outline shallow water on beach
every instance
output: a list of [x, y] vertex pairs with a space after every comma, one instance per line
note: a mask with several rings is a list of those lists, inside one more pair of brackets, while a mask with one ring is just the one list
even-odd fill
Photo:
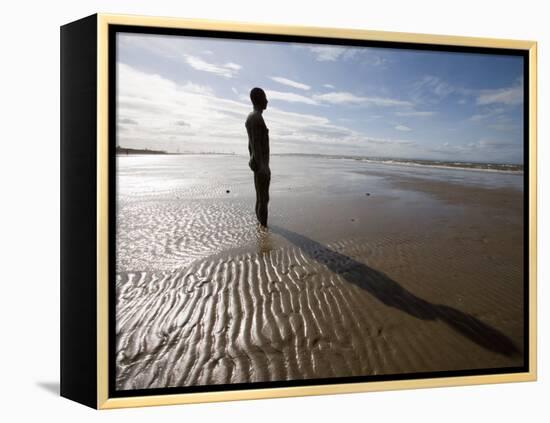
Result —
[[[248, 169], [246, 157], [227, 155], [133, 155], [117, 156], [117, 269], [150, 269], [163, 270], [184, 266], [195, 260], [228, 250], [254, 245], [259, 237], [254, 211], [255, 196], [252, 172]], [[412, 182], [445, 181], [461, 187], [506, 188], [522, 191], [522, 175], [491, 172], [416, 167], [360, 162], [353, 160], [314, 157], [274, 156], [271, 163], [272, 179], [270, 189], [270, 222], [295, 230], [321, 241], [336, 241], [359, 232], [373, 234], [377, 229], [397, 231], [401, 225], [421, 222], [414, 217], [421, 215], [426, 223], [459, 211], [459, 207], [449, 205], [416, 187], [404, 187], [396, 182], [404, 179]]]
[[[355, 160], [300, 156], [273, 156], [270, 163], [272, 178], [270, 193], [301, 194], [330, 195], [361, 192], [368, 188], [372, 190], [377, 187], [386, 188], [385, 179], [394, 176], [410, 177], [492, 188], [512, 188], [518, 190], [523, 190], [523, 174], [514, 174], [473, 170], [432, 168], [363, 162]], [[226, 197], [228, 193], [233, 197], [254, 196], [252, 172], [248, 168], [247, 157], [234, 155], [131, 155], [129, 156], [117, 156], [117, 175], [118, 195], [123, 197], [128, 196], [175, 194], [199, 198]], [[373, 176], [358, 172], [373, 172]]]

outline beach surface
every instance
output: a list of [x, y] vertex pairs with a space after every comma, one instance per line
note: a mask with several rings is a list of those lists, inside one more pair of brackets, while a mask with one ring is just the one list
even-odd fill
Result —
[[255, 221], [253, 175], [244, 156], [198, 155], [117, 156], [116, 329], [116, 387], [120, 390], [377, 375], [388, 375], [522, 366], [524, 361], [523, 302], [523, 174], [384, 164], [322, 157], [272, 156], [268, 230], [259, 227]]

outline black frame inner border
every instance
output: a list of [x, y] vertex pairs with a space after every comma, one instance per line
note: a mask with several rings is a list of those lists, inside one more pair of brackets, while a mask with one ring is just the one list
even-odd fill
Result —
[[[403, 42], [358, 40], [353, 39], [270, 34], [194, 29], [151, 27], [135, 25], [109, 25], [108, 27], [108, 196], [109, 236], [108, 279], [108, 398], [211, 392], [230, 391], [252, 389], [324, 385], [328, 386], [336, 384], [384, 381], [398, 381], [416, 379], [490, 375], [528, 372], [530, 367], [529, 354], [529, 257], [530, 253], [529, 236], [530, 229], [529, 222], [530, 211], [529, 202], [529, 81], [529, 50], [478, 47], [452, 46]], [[523, 366], [481, 369], [377, 375], [263, 382], [177, 387], [125, 390], [116, 390], [116, 359], [115, 348], [116, 342], [115, 301], [116, 289], [116, 205], [116, 74], [117, 47], [116, 42], [116, 33], [130, 33], [215, 38], [242, 40], [284, 42], [367, 47], [390, 48], [404, 50], [412, 50], [518, 56], [523, 58], [524, 83], [523, 112], [523, 142], [524, 182], [523, 186], [524, 216], [524, 254], [523, 258], [524, 276], [523, 306], [524, 312], [524, 331]]]

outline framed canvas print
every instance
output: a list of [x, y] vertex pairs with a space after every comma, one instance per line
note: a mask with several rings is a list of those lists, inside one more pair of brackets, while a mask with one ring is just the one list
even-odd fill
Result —
[[61, 395], [94, 408], [107, 408], [536, 380], [536, 42], [321, 28], [281, 26], [98, 14], [61, 27]]

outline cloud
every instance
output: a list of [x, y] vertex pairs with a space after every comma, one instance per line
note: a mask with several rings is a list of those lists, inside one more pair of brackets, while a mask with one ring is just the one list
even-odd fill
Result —
[[414, 99], [415, 103], [421, 103], [436, 104], [450, 96], [461, 97], [456, 101], [460, 104], [465, 104], [472, 95], [477, 95], [478, 91], [449, 83], [441, 78], [433, 75], [426, 75], [412, 85], [411, 97]]
[[413, 103], [406, 101], [389, 98], [375, 97], [360, 96], [347, 92], [332, 92], [313, 96], [313, 99], [321, 102], [335, 104], [355, 104], [374, 105], [386, 107], [398, 106], [405, 107], [409, 107], [413, 106]]
[[319, 103], [315, 100], [309, 97], [293, 93], [287, 92], [283, 92], [271, 90], [266, 90], [266, 93], [268, 100], [277, 100], [289, 102], [294, 103], [302, 103], [312, 105], [318, 105]]
[[509, 108], [505, 106], [493, 106], [489, 107], [485, 107], [482, 112], [472, 115], [468, 120], [485, 126], [485, 127], [499, 131], [511, 131], [518, 130], [521, 125], [507, 113]]
[[416, 143], [408, 140], [398, 140], [374, 138], [370, 138], [366, 140], [368, 141], [367, 142], [372, 144], [387, 145], [392, 145], [411, 146], [416, 145]]
[[324, 94], [316, 95], [313, 97], [324, 102], [335, 104], [357, 104], [364, 103], [364, 98], [351, 93], [345, 92], [332, 92]]
[[273, 77], [272, 75], [271, 79], [278, 83], [302, 90], [310, 90], [311, 87], [308, 85], [291, 80], [286, 78], [280, 77]]
[[347, 47], [327, 46], [306, 46], [307, 49], [312, 52], [315, 56], [317, 61], [335, 61], [339, 59], [343, 59], [346, 60], [350, 59], [356, 55], [359, 49], [355, 49]]
[[[523, 103], [523, 80], [520, 78], [516, 84], [512, 86], [498, 89], [485, 89], [479, 90], [453, 85], [433, 75], [426, 75], [413, 85], [412, 98], [418, 103], [430, 103], [434, 104], [451, 95], [462, 96], [457, 100], [458, 104], [466, 104], [469, 98], [475, 98], [476, 105], [486, 105], [499, 104], [511, 106]], [[478, 114], [473, 120], [486, 118], [482, 114]]]
[[507, 105], [515, 105], [522, 104], [523, 100], [523, 80], [519, 79], [517, 84], [512, 86], [498, 89], [488, 89], [478, 90], [452, 85], [438, 77], [431, 75], [426, 75], [413, 85], [412, 96], [417, 103], [437, 103], [443, 99], [451, 95], [463, 96], [458, 100], [458, 104], [467, 104], [467, 99], [472, 97], [476, 99], [476, 105], [482, 105], [500, 104]]
[[361, 47], [335, 46], [325, 45], [320, 46], [318, 45], [312, 46], [294, 45], [295, 48], [304, 48], [311, 52], [315, 56], [315, 60], [321, 62], [333, 62], [341, 60], [347, 61], [349, 60], [353, 60], [361, 64], [373, 66], [383, 66], [387, 63], [387, 59], [379, 54], [376, 49]]
[[[363, 106], [373, 105], [385, 107], [410, 107], [413, 105], [411, 102], [389, 98], [376, 97], [360, 96], [347, 92], [332, 92], [310, 96], [307, 96], [289, 92], [284, 92], [273, 90], [266, 90], [268, 100], [277, 100], [295, 103], [301, 103], [311, 105], [323, 105], [327, 104], [342, 105], [365, 105]], [[244, 95], [241, 99], [245, 100]]]
[[448, 95], [455, 91], [455, 88], [450, 84], [444, 81], [440, 78], [432, 75], [425, 75], [414, 86], [418, 88], [423, 88], [427, 90], [440, 97], [443, 97]]
[[411, 131], [411, 128], [404, 125], [397, 125], [393, 128], [399, 131], [404, 131], [406, 132]]
[[476, 103], [479, 105], [500, 104], [509, 105], [518, 105], [523, 103], [523, 81], [520, 81], [519, 83], [511, 87], [489, 90], [482, 90], [477, 99]]
[[335, 87], [334, 85], [330, 84], [323, 84], [323, 87], [330, 89], [334, 89]]
[[[217, 139], [222, 149], [233, 140], [242, 136], [242, 125], [249, 109], [248, 105], [236, 101], [217, 98], [210, 88], [187, 82], [179, 84], [155, 74], [151, 74], [139, 71], [127, 65], [119, 63], [117, 67], [118, 78], [117, 107], [120, 116], [140, 122], [139, 128], [131, 126], [122, 134], [118, 134], [118, 145], [142, 148], [155, 148], [172, 151], [180, 147], [184, 150], [188, 147], [202, 148], [206, 140]], [[230, 113], [239, 112], [238, 120]], [[225, 135], [216, 138], [216, 133]], [[238, 121], [240, 125], [233, 123]]]
[[498, 123], [493, 123], [488, 125], [489, 128], [494, 129], [498, 131], [502, 131], [506, 132], [520, 129], [520, 126], [516, 124], [503, 122], [496, 122]]
[[499, 140], [487, 139], [482, 139], [478, 141], [478, 142], [474, 144], [474, 148], [487, 149], [515, 149], [523, 147], [512, 142]]
[[224, 63], [223, 67], [234, 70], [234, 71], [238, 71], [238, 70], [242, 69], [242, 66], [232, 62], [229, 62], [225, 64]]
[[523, 155], [523, 148], [520, 139], [516, 142], [510, 140], [482, 138], [476, 141], [459, 144], [451, 144], [446, 142], [438, 147], [433, 148], [428, 151], [445, 155], [448, 158], [451, 154], [461, 160], [474, 159], [479, 159], [480, 155], [490, 157], [494, 161], [521, 163]]
[[458, 100], [458, 104], [467, 104], [467, 97], [475, 97], [477, 105], [489, 105], [493, 104], [514, 105], [522, 104], [523, 100], [523, 81], [520, 77], [517, 84], [512, 86], [498, 89], [488, 89], [478, 90], [452, 85], [438, 77], [431, 75], [426, 75], [413, 85], [412, 96], [418, 103], [436, 103], [450, 95], [458, 95], [463, 97]]
[[118, 33], [117, 36], [117, 44], [120, 49], [135, 48], [146, 51], [147, 53], [171, 59], [181, 59], [181, 54], [183, 45], [181, 42], [183, 39], [171, 37], [146, 34]]
[[387, 59], [383, 57], [377, 56], [371, 56], [367, 63], [376, 66], [380, 66], [384, 67], [383, 64], [384, 66], [387, 62]]
[[188, 81], [184, 85], [183, 83], [182, 90], [183, 88], [186, 92], [187, 91], [199, 94], [213, 94], [213, 90], [211, 87], [197, 84]]
[[468, 119], [471, 121], [478, 122], [501, 114], [505, 112], [505, 109], [501, 107], [491, 109], [487, 109], [483, 112], [477, 113], [473, 115]]
[[218, 65], [210, 63], [198, 57], [186, 54], [184, 56], [186, 63], [192, 67], [197, 70], [211, 73], [222, 76], [226, 78], [233, 78], [242, 67], [240, 65], [230, 62], [223, 65]]
[[[117, 144], [126, 147], [158, 149], [169, 151], [194, 152], [214, 151], [247, 154], [247, 136], [244, 123], [251, 108], [248, 102], [242, 102], [219, 97], [208, 87], [187, 83], [178, 83], [158, 75], [144, 72], [122, 63], [117, 63], [118, 79], [117, 108], [122, 119], [132, 119], [140, 125], [124, 125], [124, 130], [117, 131]], [[400, 154], [412, 145], [409, 141], [377, 138], [332, 122], [326, 117], [313, 114], [288, 112], [271, 106], [263, 113], [269, 126], [272, 152], [314, 152], [330, 154], [342, 153], [373, 155], [393, 155]], [[292, 93], [275, 92], [274, 96], [284, 96], [287, 101]]]
[[359, 55], [367, 49], [363, 48], [342, 46], [318, 45], [292, 44], [293, 47], [299, 49], [306, 49], [314, 55], [316, 61], [323, 62], [333, 62], [339, 60], [349, 60]]
[[398, 116], [409, 117], [427, 117], [435, 115], [438, 112], [432, 111], [405, 111], [403, 112], [398, 112], [394, 113]]
[[136, 125], [139, 123], [133, 119], [127, 118], [119, 118], [117, 122], [119, 124]]

